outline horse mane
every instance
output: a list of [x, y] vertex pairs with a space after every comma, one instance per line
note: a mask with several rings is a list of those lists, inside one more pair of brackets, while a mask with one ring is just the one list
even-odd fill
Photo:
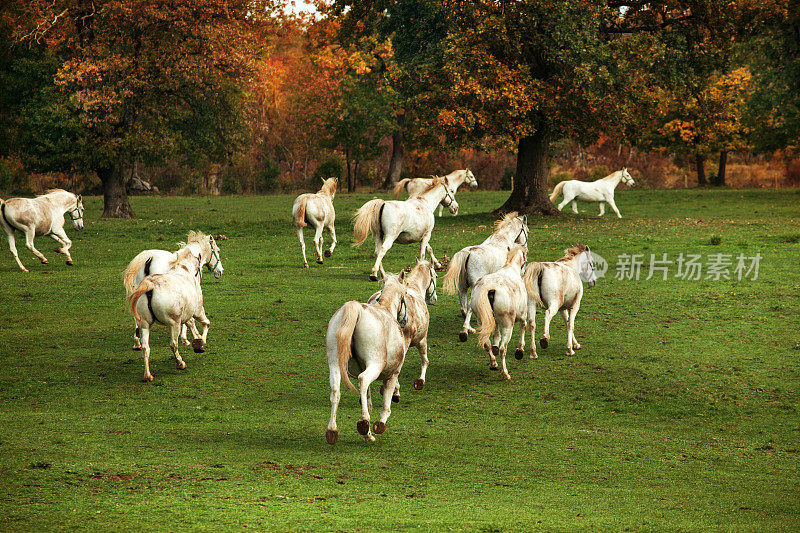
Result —
[[494, 223], [494, 231], [497, 231], [503, 228], [509, 224], [518, 217], [518, 211], [513, 211], [508, 213]]
[[172, 269], [178, 267], [186, 261], [188, 257], [192, 257], [194, 260], [194, 256], [192, 252], [188, 247], [184, 247], [177, 252], [177, 257], [169, 262], [169, 268]]
[[325, 194], [332, 197], [335, 193], [337, 188], [338, 182], [338, 178], [328, 178], [323, 184], [318, 193]]
[[61, 194], [63, 193], [68, 194], [72, 194], [70, 192], [60, 188], [54, 188], [52, 189], [47, 189], [43, 194], [37, 195], [37, 198], [40, 197], [56, 194]]
[[564, 251], [565, 256], [557, 260], [557, 262], [561, 262], [568, 261], [572, 259], [576, 256], [590, 249], [587, 246], [581, 243], [577, 243]]
[[187, 244], [196, 243], [200, 243], [205, 240], [208, 240], [208, 236], [202, 232], [198, 231], [190, 230], [187, 237]]
[[409, 280], [426, 271], [430, 268], [430, 263], [426, 260], [418, 261], [416, 265], [407, 269], [407, 274], [405, 278], [406, 285]]
[[610, 179], [611, 178], [617, 174], [622, 172], [622, 170], [617, 170], [604, 177], [599, 180], [598, 181]]
[[396, 283], [385, 283], [379, 300], [376, 305], [384, 309], [388, 310], [393, 300], [398, 294], [402, 293], [403, 282], [399, 280], [399, 275], [387, 274], [387, 280], [394, 279]]
[[412, 198], [416, 197], [420, 197], [436, 188], [441, 184], [444, 184], [444, 178], [436, 176], [432, 176], [432, 180], [430, 184], [426, 186], [427, 187], [416, 194], [412, 196]]
[[520, 250], [523, 252], [523, 265], [525, 259], [527, 250], [525, 246], [517, 244], [508, 251], [506, 262], [504, 266], [509, 266]]

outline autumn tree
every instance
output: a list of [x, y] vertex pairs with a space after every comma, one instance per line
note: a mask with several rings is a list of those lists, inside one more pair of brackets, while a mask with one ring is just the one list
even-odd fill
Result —
[[19, 0], [14, 38], [17, 47], [39, 50], [38, 60], [52, 69], [49, 83], [38, 87], [30, 99], [19, 106], [23, 113], [21, 121], [30, 132], [19, 146], [30, 166], [43, 170], [83, 169], [95, 171], [102, 182], [104, 197], [104, 217], [128, 217], [132, 215], [122, 170], [136, 161], [152, 165], [174, 157], [190, 163], [227, 160], [241, 146], [244, 136], [241, 81], [248, 71], [244, 36], [249, 19], [269, 6], [246, 0]]

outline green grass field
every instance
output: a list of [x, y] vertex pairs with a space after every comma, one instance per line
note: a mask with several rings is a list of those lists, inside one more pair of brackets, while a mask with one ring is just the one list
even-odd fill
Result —
[[[456, 298], [440, 292], [438, 305], [431, 307], [430, 366], [424, 391], [411, 390], [420, 367], [416, 349], [410, 349], [401, 377], [401, 403], [395, 404], [385, 433], [367, 445], [354, 428], [360, 414], [356, 395], [345, 391], [339, 411], [340, 442], [328, 446], [324, 437], [330, 406], [324, 335], [329, 317], [348, 299], [366, 299], [379, 285], [368, 281], [372, 247], [352, 248], [351, 213], [372, 194], [337, 195], [339, 249], [325, 265], [304, 270], [289, 213], [294, 196], [201, 198], [133, 197], [137, 220], [100, 220], [101, 198], [88, 198], [84, 232], [69, 229], [76, 266], [66, 267], [48, 238], [36, 242], [52, 263], [43, 266], [17, 241], [29, 274], [19, 272], [3, 241], [0, 257], [0, 530], [24, 531], [59, 529], [123, 530], [473, 530], [488, 531], [595, 528], [607, 530], [799, 530], [800, 526], [800, 331], [800, 190], [626, 191], [616, 194], [623, 218], [596, 218], [597, 204], [581, 204], [581, 215], [530, 219], [530, 260], [554, 260], [570, 243], [580, 240], [613, 263], [603, 280], [586, 291], [575, 331], [584, 348], [573, 357], [565, 357], [566, 332], [560, 317], [553, 322], [551, 344], [538, 361], [509, 359], [510, 383], [501, 380], [475, 342], [459, 343], [460, 316]], [[124, 308], [123, 267], [142, 248], [174, 248], [190, 228], [230, 237], [221, 245], [225, 276], [204, 279], [206, 309], [212, 322], [206, 354], [181, 350], [189, 368], [177, 371], [163, 326], [151, 336], [153, 383], [143, 383], [141, 354], [131, 350], [132, 320]], [[758, 279], [697, 281], [659, 277], [615, 280], [614, 264], [619, 254], [667, 254], [673, 261], [680, 254], [762, 254]], [[490, 232], [492, 210], [508, 193], [461, 192], [461, 215], [438, 219], [432, 242], [437, 255], [481, 242]], [[418, 247], [397, 245], [386, 255], [387, 271], [413, 263]]]

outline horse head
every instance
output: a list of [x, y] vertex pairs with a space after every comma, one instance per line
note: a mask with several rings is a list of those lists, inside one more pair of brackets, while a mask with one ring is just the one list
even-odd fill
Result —
[[220, 250], [213, 236], [208, 236], [208, 241], [210, 249], [210, 257], [206, 265], [209, 271], [214, 275], [215, 279], [220, 279], [224, 271], [221, 261], [220, 254]]
[[436, 291], [437, 283], [437, 274], [432, 264], [427, 261], [423, 260], [417, 262], [417, 268], [424, 268], [428, 270], [428, 282], [425, 291], [425, 296], [426, 302], [430, 305], [435, 305], [438, 299]]
[[73, 222], [75, 230], [80, 230], [84, 228], [83, 218], [84, 212], [84, 208], [81, 195], [77, 195], [75, 207], [69, 210], [68, 213]]
[[398, 275], [383, 273], [383, 286], [379, 300], [380, 305], [394, 314], [397, 321], [403, 329], [408, 322], [408, 312], [406, 302], [405, 304], [406, 288], [404, 282], [407, 272], [403, 271]]
[[527, 247], [528, 242], [529, 230], [527, 223], [527, 214], [520, 217], [518, 216], [516, 220], [520, 221], [520, 229], [518, 234], [514, 241], [514, 243], [522, 245]]
[[459, 206], [455, 199], [455, 191], [450, 184], [447, 178], [441, 178], [443, 186], [444, 186], [445, 194], [444, 198], [440, 202], [443, 206], [448, 208], [452, 215], [457, 215]]
[[465, 169], [464, 182], [469, 186], [474, 189], [478, 187], [478, 183], [476, 178], [470, 169]]
[[627, 185], [631, 187], [632, 187], [636, 184], [635, 183], [632, 177], [629, 173], [627, 169], [627, 167], [626, 167], [621, 170], [622, 176], [622, 181]]
[[595, 271], [593, 258], [588, 246], [586, 246], [584, 251], [579, 254], [576, 267], [580, 278], [587, 283], [588, 287], [592, 287], [596, 284], [598, 277]]

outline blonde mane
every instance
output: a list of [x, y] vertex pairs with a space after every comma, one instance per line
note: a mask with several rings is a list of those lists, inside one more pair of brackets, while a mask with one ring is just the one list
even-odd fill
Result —
[[184, 266], [190, 256], [194, 260], [195, 258], [192, 252], [187, 246], [177, 252], [177, 257], [168, 264], [170, 269], [176, 268], [179, 266]]
[[561, 262], [568, 261], [572, 259], [576, 256], [590, 249], [587, 246], [581, 243], [577, 243], [564, 251], [565, 256], [557, 260], [557, 262]]
[[423, 196], [427, 193], [433, 190], [439, 186], [445, 184], [445, 179], [440, 177], [434, 176], [430, 184], [426, 186], [423, 190], [411, 196], [410, 198], [414, 198]]
[[385, 283], [379, 300], [376, 305], [386, 310], [390, 310], [391, 303], [395, 297], [403, 292], [403, 282], [400, 278], [400, 275], [387, 274], [387, 282], [393, 279], [394, 283]]
[[52, 189], [48, 189], [42, 194], [36, 196], [39, 197], [44, 196], [56, 193], [63, 193], [72, 194], [67, 191], [63, 189], [59, 188], [56, 188]]
[[322, 186], [318, 192], [318, 194], [323, 194], [328, 196], [333, 197], [337, 189], [338, 182], [338, 178], [329, 178], [325, 180]]
[[508, 213], [494, 223], [494, 231], [497, 231], [505, 227], [512, 222], [519, 216], [517, 211], [513, 211]]
[[525, 246], [517, 244], [512, 247], [509, 251], [507, 255], [506, 262], [504, 266], [507, 266], [511, 264], [519, 251], [522, 251], [523, 257], [523, 264], [527, 254], [527, 249]]

